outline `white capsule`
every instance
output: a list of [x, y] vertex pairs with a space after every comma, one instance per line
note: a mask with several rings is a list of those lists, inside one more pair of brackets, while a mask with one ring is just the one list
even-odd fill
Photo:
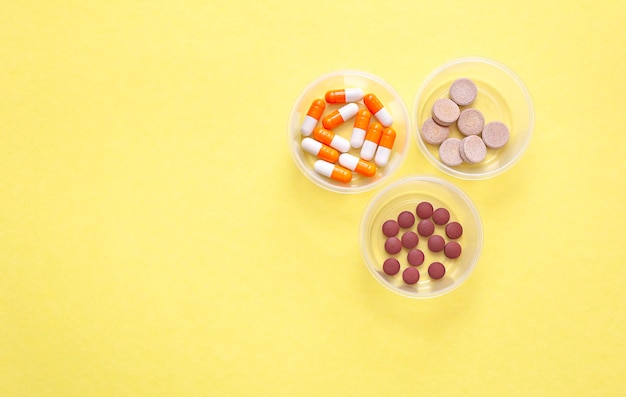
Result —
[[355, 102], [359, 101], [363, 98], [364, 94], [364, 91], [360, 88], [346, 88], [345, 90], [345, 94], [346, 102]]
[[308, 115], [306, 115], [304, 119], [301, 127], [301, 131], [302, 135], [307, 137], [310, 136], [313, 130], [316, 126], [318, 122], [318, 120]]
[[393, 122], [393, 119], [387, 109], [383, 107], [383, 108], [378, 111], [374, 115], [379, 122], [385, 127], [389, 127]]
[[347, 153], [350, 149], [350, 142], [346, 139], [337, 135], [335, 135], [329, 145], [330, 146], [335, 149], [342, 153]]
[[344, 122], [350, 119], [356, 115], [359, 109], [357, 104], [355, 103], [350, 103], [338, 109], [338, 111], [344, 121]]
[[391, 149], [379, 145], [375, 156], [375, 164], [380, 167], [384, 167], [388, 163], [391, 152]]
[[363, 144], [366, 134], [366, 130], [365, 130], [361, 128], [353, 128], [353, 129], [350, 141], [351, 146], [356, 149], [361, 147]]
[[376, 143], [369, 140], [365, 140], [363, 144], [361, 149], [360, 156], [363, 160], [369, 161], [373, 158], [376, 152], [376, 150], [378, 146]]

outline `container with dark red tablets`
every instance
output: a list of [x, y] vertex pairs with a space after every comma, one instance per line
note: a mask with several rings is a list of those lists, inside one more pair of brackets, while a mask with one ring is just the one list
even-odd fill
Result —
[[483, 243], [483, 230], [479, 213], [471, 200], [461, 189], [450, 183], [434, 177], [422, 176], [412, 176], [394, 182], [384, 188], [373, 197], [362, 216], [360, 227], [360, 248], [366, 266], [375, 279], [388, 289], [402, 296], [413, 298], [431, 298], [445, 294], [459, 287], [471, 274], [480, 256]]

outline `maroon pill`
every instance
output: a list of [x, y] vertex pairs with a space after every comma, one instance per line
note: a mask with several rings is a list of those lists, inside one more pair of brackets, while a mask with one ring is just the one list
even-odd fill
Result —
[[437, 208], [433, 213], [433, 214], [432, 218], [435, 224], [440, 225], [444, 225], [448, 222], [450, 218], [450, 214], [448, 210], [444, 208]]
[[416, 233], [412, 231], [407, 231], [402, 235], [401, 239], [402, 245], [406, 248], [410, 249], [416, 247], [419, 241], [419, 237], [418, 237], [417, 233]]
[[383, 271], [388, 275], [393, 275], [397, 274], [400, 270], [400, 262], [395, 258], [389, 258], [384, 261], [383, 266]]
[[419, 271], [415, 268], [413, 267], [409, 267], [404, 270], [402, 275], [403, 279], [403, 281], [407, 284], [412, 284], [410, 285], [417, 283], [420, 277]]
[[418, 217], [422, 219], [426, 219], [431, 217], [433, 213], [433, 207], [431, 203], [425, 201], [420, 203], [419, 203], [417, 207], [416, 208], [416, 213]]
[[455, 241], [451, 241], [446, 244], [444, 248], [444, 252], [445, 256], [451, 259], [455, 259], [459, 257], [461, 254], [462, 249], [460, 244], [459, 243]]
[[389, 237], [385, 242], [385, 248], [386, 252], [392, 255], [396, 254], [400, 252], [402, 248], [402, 244], [400, 240], [396, 237]]
[[415, 217], [412, 212], [408, 211], [402, 211], [398, 216], [398, 224], [403, 228], [408, 228], [412, 227], [415, 221]]
[[445, 267], [442, 263], [438, 262], [434, 262], [429, 265], [428, 272], [429, 276], [433, 279], [441, 279], [445, 274]]
[[433, 223], [430, 219], [424, 219], [419, 222], [417, 227], [418, 233], [422, 236], [427, 237], [433, 234], [435, 229], [435, 227]]
[[394, 220], [388, 220], [383, 223], [382, 230], [384, 235], [388, 237], [393, 237], [397, 235], [400, 229], [400, 227], [398, 223]]
[[456, 222], [451, 222], [446, 225], [445, 230], [447, 236], [451, 239], [457, 239], [462, 235], [463, 231], [463, 229], [460, 223]]
[[425, 257], [423, 252], [421, 250], [417, 249], [413, 249], [411, 250], [410, 250], [407, 256], [407, 260], [409, 264], [413, 266], [417, 266], [421, 265], [424, 261]]
[[435, 252], [439, 252], [443, 250], [445, 246], [445, 241], [442, 236], [436, 235], [429, 237], [428, 242], [428, 247], [431, 251]]

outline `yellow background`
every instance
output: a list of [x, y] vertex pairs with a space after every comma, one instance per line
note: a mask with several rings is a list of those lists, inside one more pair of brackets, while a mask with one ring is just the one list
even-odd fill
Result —
[[[1, 1], [0, 23], [0, 396], [592, 396], [626, 396], [626, 303], [625, 194], [626, 3], [619, 1], [486, 1], [388, 2], [378, 1], [161, 1]], [[494, 58], [515, 70], [529, 87], [536, 110], [535, 135], [523, 160], [507, 173], [487, 181], [460, 181], [443, 175], [424, 159], [414, 142], [394, 179], [414, 174], [432, 174], [454, 182], [475, 200], [486, 228], [483, 254], [473, 276], [454, 293], [425, 302], [392, 295], [375, 281], [362, 263], [357, 242], [359, 218], [376, 191], [346, 197], [319, 189], [296, 169], [287, 150], [286, 127], [293, 102], [308, 83], [326, 72], [347, 67], [380, 75], [400, 93], [410, 110], [421, 82], [433, 69], [452, 58], [474, 55]]]

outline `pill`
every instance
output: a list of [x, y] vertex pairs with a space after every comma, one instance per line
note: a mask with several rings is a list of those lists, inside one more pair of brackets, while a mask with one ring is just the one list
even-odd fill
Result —
[[303, 150], [321, 159], [332, 163], [336, 163], [339, 157], [339, 152], [333, 148], [311, 138], [307, 137], [301, 141]]
[[429, 276], [433, 279], [441, 279], [445, 274], [445, 266], [440, 262], [434, 262], [429, 265], [428, 272]]
[[358, 105], [355, 103], [348, 103], [328, 115], [322, 119], [322, 123], [324, 127], [329, 130], [333, 129], [355, 116], [358, 111]]
[[373, 176], [377, 170], [376, 166], [373, 164], [348, 153], [344, 153], [339, 156], [339, 164], [344, 167], [361, 175], [369, 177]]
[[439, 150], [439, 157], [443, 163], [449, 166], [457, 166], [462, 164], [463, 160], [459, 152], [460, 139], [456, 138], [448, 138], [440, 145]]
[[347, 89], [332, 90], [327, 92], [325, 95], [326, 102], [331, 103], [347, 103], [359, 101], [363, 98], [364, 94], [363, 90], [360, 88], [345, 88]]
[[376, 165], [380, 167], [384, 167], [388, 163], [392, 148], [396, 137], [396, 133], [394, 129], [390, 128], [384, 128], [376, 153], [375, 157], [375, 161]]
[[301, 131], [302, 135], [306, 136], [310, 136], [313, 130], [317, 125], [322, 115], [325, 108], [325, 102], [320, 99], [314, 100], [305, 116], [301, 127]]
[[394, 275], [398, 273], [400, 269], [400, 262], [395, 258], [387, 258], [383, 263], [383, 270], [385, 274], [390, 275]]
[[393, 122], [393, 120], [389, 112], [383, 105], [379, 99], [373, 94], [369, 93], [363, 97], [363, 101], [365, 105], [368, 109], [381, 124], [385, 127], [389, 127]]
[[324, 160], [317, 160], [314, 164], [314, 170], [320, 174], [334, 180], [345, 183], [350, 182], [352, 178], [352, 172], [338, 165], [328, 162]]
[[402, 235], [401, 240], [402, 244], [404, 247], [409, 249], [414, 248], [418, 245], [419, 239], [418, 234], [412, 231], [407, 231]]
[[451, 239], [457, 239], [462, 235], [463, 231], [463, 229], [460, 223], [456, 222], [451, 222], [446, 225], [445, 230], [447, 236]]
[[486, 124], [482, 132], [482, 138], [486, 146], [490, 148], [497, 149], [502, 147], [508, 142], [510, 134], [508, 127], [504, 123], [497, 121], [493, 121]]
[[411, 249], [407, 255], [407, 260], [409, 264], [413, 266], [417, 266], [421, 265], [424, 261], [425, 257], [423, 252], [421, 250], [417, 249]]
[[432, 118], [428, 118], [423, 124], [420, 133], [424, 141], [429, 144], [438, 145], [448, 138], [450, 131], [449, 126], [442, 126], [436, 123]]
[[396, 254], [400, 252], [402, 248], [402, 244], [400, 240], [396, 237], [390, 237], [386, 239], [385, 244], [385, 248], [386, 252], [392, 255]]
[[394, 220], [388, 220], [383, 223], [382, 230], [383, 234], [388, 237], [393, 237], [397, 235], [400, 229], [400, 227], [398, 223]]
[[313, 131], [312, 135], [314, 139], [335, 149], [343, 153], [350, 151], [350, 143], [344, 138], [336, 134], [331, 131], [327, 130], [322, 127], [316, 127]]
[[476, 85], [472, 80], [465, 78], [461, 78], [454, 81], [451, 86], [449, 92], [450, 99], [460, 106], [465, 106], [470, 104], [476, 99], [478, 90]]
[[451, 259], [455, 259], [459, 257], [461, 254], [462, 249], [460, 244], [459, 243], [455, 241], [451, 241], [446, 244], [444, 248], [444, 252], [445, 256]]
[[438, 225], [444, 225], [448, 222], [450, 218], [450, 214], [448, 210], [444, 208], [437, 208], [433, 213], [432, 218], [434, 223]]
[[426, 219], [431, 217], [433, 212], [433, 207], [431, 203], [425, 201], [420, 203], [419, 203], [416, 208], [416, 213], [418, 217], [422, 219]]
[[417, 230], [420, 235], [426, 237], [430, 236], [434, 233], [435, 227], [433, 222], [429, 219], [423, 219], [418, 223]]
[[483, 129], [485, 124], [485, 120], [483, 114], [479, 110], [472, 108], [468, 108], [461, 112], [457, 121], [457, 126], [459, 130], [463, 135], [468, 136], [473, 135], [477, 135], [481, 133]]
[[404, 282], [411, 285], [416, 283], [419, 281], [420, 275], [418, 270], [414, 267], [408, 267], [403, 271], [402, 276]]
[[429, 237], [428, 242], [427, 244], [429, 249], [434, 252], [439, 252], [443, 250], [445, 246], [445, 241], [442, 236], [436, 235], [432, 235], [434, 236]]
[[360, 148], [363, 144], [365, 137], [369, 124], [371, 117], [371, 113], [365, 108], [358, 110], [355, 120], [350, 141], [352, 147], [356, 149]]
[[360, 154], [360, 157], [369, 162], [374, 156], [383, 132], [384, 128], [380, 123], [374, 122], [368, 128], [364, 143], [363, 143]]
[[440, 98], [435, 101], [432, 108], [432, 117], [434, 121], [443, 126], [448, 126], [454, 123], [458, 118], [460, 114], [460, 110], [458, 105], [450, 99], [446, 98]]
[[473, 135], [465, 138], [461, 141], [459, 148], [461, 156], [468, 162], [472, 163], [476, 163], [480, 162], [485, 159], [487, 149], [485, 144], [479, 136]]
[[412, 212], [408, 211], [402, 211], [398, 216], [397, 221], [398, 219], [398, 224], [403, 228], [408, 228], [412, 227], [415, 221], [415, 217]]

